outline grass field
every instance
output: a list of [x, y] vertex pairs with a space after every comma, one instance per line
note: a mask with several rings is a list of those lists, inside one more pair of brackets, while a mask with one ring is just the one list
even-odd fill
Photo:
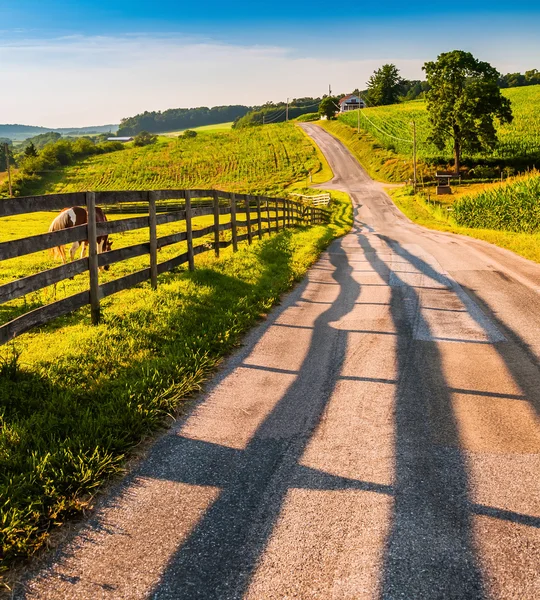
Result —
[[[200, 132], [209, 132], [224, 131], [228, 131], [232, 129], [233, 122], [226, 122], [217, 124], [201, 126], [193, 128], [189, 128], [193, 131]], [[158, 135], [169, 137], [176, 137], [182, 134], [187, 129], [177, 130], [178, 131], [159, 133]]]
[[287, 123], [238, 131], [234, 130], [220, 133], [203, 132], [195, 138], [160, 139], [156, 144], [139, 148], [127, 148], [121, 151], [92, 157], [47, 177], [41, 187], [36, 192], [44, 193], [96, 190], [171, 189], [178, 188], [217, 188], [240, 193], [251, 193], [278, 194], [291, 184], [306, 179], [309, 172], [318, 172], [321, 168], [320, 159], [313, 145], [300, 129]]
[[[369, 108], [360, 111], [360, 127], [370, 134], [384, 148], [404, 157], [412, 157], [412, 120], [416, 122], [418, 142], [418, 159], [429, 164], [440, 162], [444, 163], [452, 160], [452, 153], [450, 145], [442, 152], [426, 141], [429, 135], [428, 113], [423, 99], [394, 105]], [[489, 158], [501, 162], [520, 165], [532, 164], [540, 162], [540, 85], [501, 90], [503, 94], [511, 100], [514, 120], [510, 125], [498, 126], [500, 145]], [[341, 122], [356, 129], [358, 116], [356, 111], [338, 116]], [[484, 156], [473, 156], [476, 161]]]

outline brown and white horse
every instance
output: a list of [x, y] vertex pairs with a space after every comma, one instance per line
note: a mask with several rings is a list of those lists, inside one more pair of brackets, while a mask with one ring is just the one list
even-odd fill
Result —
[[[49, 228], [49, 232], [57, 231], [81, 225], [87, 224], [87, 212], [85, 208], [76, 206], [62, 210], [60, 213], [52, 222]], [[69, 252], [72, 262], [80, 245], [82, 248], [80, 257], [83, 258], [87, 249], [88, 241], [78, 241], [74, 241]], [[97, 238], [98, 253], [103, 253], [111, 250], [112, 243], [108, 238], [108, 234]], [[106, 217], [101, 208], [96, 207], [96, 222], [98, 223], [107, 221]], [[66, 263], [66, 256], [64, 246], [59, 246], [53, 249], [53, 252], [60, 255], [64, 264]], [[108, 265], [104, 268], [108, 270]]]

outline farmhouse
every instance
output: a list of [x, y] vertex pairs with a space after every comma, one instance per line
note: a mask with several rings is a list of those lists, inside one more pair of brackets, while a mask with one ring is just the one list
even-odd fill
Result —
[[358, 96], [351, 94], [344, 97], [339, 101], [340, 111], [342, 113], [353, 110], [355, 110], [366, 107], [365, 101]]
[[127, 142], [133, 141], [134, 138], [132, 137], [110, 137], [106, 139], [108, 140], [106, 141], [113, 141], [126, 143]]

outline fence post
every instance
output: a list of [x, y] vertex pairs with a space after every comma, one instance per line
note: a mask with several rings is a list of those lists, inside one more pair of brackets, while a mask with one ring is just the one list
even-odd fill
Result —
[[261, 205], [261, 198], [257, 196], [257, 209], [258, 229], [258, 236], [261, 241], [262, 239], [262, 226]]
[[265, 198], [265, 202], [266, 210], [267, 221], [268, 235], [271, 236], [272, 231], [272, 226], [271, 222], [269, 204], [268, 198]]
[[214, 224], [214, 243], [215, 257], [219, 258], [220, 249], [219, 244], [219, 197], [218, 191], [214, 191], [213, 196]]
[[284, 230], [287, 226], [286, 217], [286, 200], [281, 200], [281, 202], [283, 213], [282, 217], [283, 221], [283, 228]]
[[191, 195], [190, 190], [186, 190], [185, 195], [185, 204], [186, 224], [186, 228], [188, 252], [188, 262], [189, 270], [193, 271], [195, 267], [194, 264], [193, 243], [192, 230], [192, 216], [191, 199]]
[[100, 299], [98, 258], [97, 239], [95, 192], [86, 192], [87, 218], [88, 249], [89, 253], [88, 259], [89, 269], [90, 290], [89, 290], [91, 310], [91, 319], [93, 325], [97, 325], [100, 320]]
[[315, 217], [314, 208], [312, 207], [310, 207], [310, 217], [311, 225], [313, 226], [315, 223]]
[[278, 233], [279, 231], [279, 222], [278, 203], [276, 198], [273, 203], [274, 203], [275, 217], [275, 232]]
[[158, 275], [157, 262], [157, 252], [158, 248], [157, 235], [157, 222], [156, 199], [154, 192], [150, 191], [148, 194], [149, 210], [149, 223], [150, 245], [150, 263], [151, 283], [152, 289], [157, 289], [157, 279]]
[[236, 252], [238, 248], [237, 237], [236, 211], [236, 198], [234, 193], [231, 193], [231, 215], [232, 233], [233, 251]]
[[247, 224], [248, 244], [251, 245], [252, 243], [252, 238], [251, 219], [250, 204], [250, 200], [251, 196], [247, 196], [246, 200], [245, 201], [245, 208]]

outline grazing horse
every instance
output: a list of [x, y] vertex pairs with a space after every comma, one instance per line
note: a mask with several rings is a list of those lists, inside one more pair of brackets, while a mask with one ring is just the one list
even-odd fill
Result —
[[[62, 210], [58, 216], [53, 220], [49, 228], [49, 232], [57, 231], [81, 225], [87, 224], [88, 218], [86, 208], [75, 206], [70, 208]], [[108, 235], [97, 237], [97, 245], [98, 253], [103, 253], [111, 250], [112, 242], [108, 239]], [[70, 255], [72, 262], [75, 258], [75, 255], [80, 245], [82, 248], [80, 257], [83, 258], [87, 249], [88, 240], [73, 242], [70, 251]], [[53, 249], [54, 255], [59, 254], [64, 264], [66, 263], [66, 256], [64, 246], [59, 246]], [[106, 217], [101, 208], [96, 207], [96, 222], [98, 223], [107, 221]], [[108, 270], [108, 265], [104, 268]]]

